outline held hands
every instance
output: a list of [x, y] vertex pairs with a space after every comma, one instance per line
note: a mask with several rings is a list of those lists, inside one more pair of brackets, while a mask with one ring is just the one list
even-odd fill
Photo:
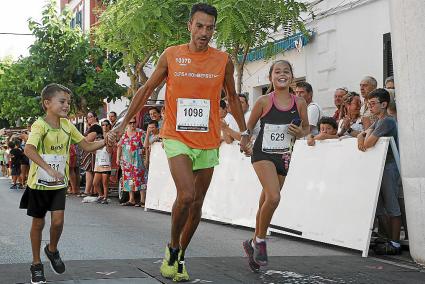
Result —
[[246, 156], [250, 156], [252, 152], [252, 146], [250, 142], [251, 140], [251, 135], [242, 135], [241, 138], [239, 145], [240, 145], [240, 150], [241, 154], [243, 152]]
[[112, 129], [114, 130], [109, 131], [106, 137], [106, 142], [109, 147], [114, 147], [121, 137], [124, 131], [124, 127], [125, 126], [121, 125], [116, 128]]
[[296, 138], [300, 138], [304, 136], [304, 132], [302, 126], [302, 122], [301, 120], [300, 126], [298, 126], [294, 124], [291, 123], [288, 128], [288, 133]]

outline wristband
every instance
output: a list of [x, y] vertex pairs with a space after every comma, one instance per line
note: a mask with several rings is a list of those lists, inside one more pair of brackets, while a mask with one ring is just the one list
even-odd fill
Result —
[[241, 136], [250, 136], [251, 134], [250, 130], [248, 129], [244, 130], [246, 131], [241, 132]]

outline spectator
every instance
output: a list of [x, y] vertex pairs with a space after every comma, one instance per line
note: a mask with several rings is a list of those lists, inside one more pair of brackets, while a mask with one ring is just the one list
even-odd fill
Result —
[[340, 114], [342, 115], [338, 126], [338, 135], [340, 136], [349, 135], [347, 136], [357, 137], [358, 134], [363, 131], [363, 125], [362, 120], [360, 115], [361, 103], [360, 95], [355, 92], [348, 92], [343, 99], [343, 112]]
[[108, 115], [109, 121], [111, 125], [111, 130], [114, 127], [117, 121], [117, 113], [114, 111], [110, 111]]
[[9, 145], [4, 145], [5, 150], [6, 149], [4, 154], [5, 156], [6, 165], [7, 169], [7, 176], [10, 177], [11, 175], [11, 164], [10, 151], [11, 149], [7, 146]]
[[145, 173], [145, 169], [142, 152], [143, 148], [143, 142], [145, 138], [145, 133], [141, 130], [136, 128], [136, 119], [134, 116], [130, 121], [126, 131], [122, 137], [118, 145], [117, 158], [117, 165], [121, 162], [122, 174], [122, 188], [124, 191], [129, 193], [129, 200], [121, 205], [126, 206], [140, 206], [145, 204], [135, 203], [135, 192], [145, 192], [146, 188]]
[[[108, 204], [109, 179], [111, 172], [111, 155], [108, 151], [108, 149], [106, 146], [96, 151], [95, 165], [94, 170], [94, 178], [93, 183], [95, 192], [98, 192], [98, 197], [97, 202], [103, 204]], [[96, 138], [99, 140], [103, 139], [111, 129], [111, 123], [107, 120], [103, 120], [101, 124], [103, 132], [103, 136]], [[103, 192], [101, 186], [102, 184]]]
[[23, 152], [17, 145], [16, 141], [10, 141], [8, 145], [10, 149], [11, 169], [12, 183], [12, 187], [11, 185], [10, 189], [22, 189], [22, 184], [18, 184], [18, 179], [21, 173], [21, 167], [20, 169]]
[[394, 77], [392, 76], [390, 76], [386, 78], [385, 83], [385, 89], [395, 89], [394, 82]]
[[24, 187], [26, 187], [27, 179], [28, 179], [28, 175], [30, 164], [30, 162], [28, 158], [25, 154], [23, 150], [25, 147], [26, 142], [28, 138], [28, 134], [24, 133], [20, 135], [21, 143], [18, 142], [18, 146], [21, 150], [22, 151], [21, 164], [21, 172], [20, 179], [23, 186]]
[[[93, 183], [94, 173], [95, 154], [83, 151], [82, 167], [85, 171], [86, 178], [85, 183], [86, 181], [85, 189], [84, 193], [79, 196], [83, 197], [93, 195]], [[86, 119], [88, 127], [84, 134], [86, 142], [91, 142], [95, 141], [98, 136], [102, 136], [103, 131], [101, 127], [98, 123], [98, 119], [95, 112], [92, 111], [87, 114]]]
[[158, 128], [160, 129], [162, 127], [163, 121], [161, 117], [161, 113], [160, 109], [156, 107], [153, 107], [149, 109], [149, 115], [151, 120], [159, 122], [158, 123]]
[[319, 121], [317, 126], [320, 131], [320, 133], [314, 136], [315, 135], [309, 134], [307, 137], [307, 143], [310, 147], [315, 145], [315, 141], [322, 140], [330, 139], [334, 139], [338, 138], [337, 131], [338, 128], [336, 120], [332, 117], [322, 117]]
[[6, 157], [5, 159], [6, 151], [7, 147], [2, 145], [1, 147], [0, 145], [0, 163], [2, 175], [3, 177], [7, 176]]
[[388, 114], [393, 117], [394, 117], [397, 122], [397, 115], [396, 102], [395, 93], [395, 89], [387, 89], [387, 90], [390, 95], [390, 101], [387, 111], [388, 109]]
[[[374, 250], [378, 254], [386, 254], [393, 255], [401, 253], [401, 247], [399, 242], [400, 238], [401, 220], [401, 212], [398, 199], [400, 188], [398, 182], [400, 176], [397, 167], [392, 151], [387, 151], [387, 155], [383, 174], [376, 213], [380, 223], [386, 230], [387, 234], [390, 238], [390, 241], [377, 245]], [[390, 100], [390, 94], [384, 89], [377, 89], [368, 94], [368, 102], [371, 113], [377, 117], [377, 121], [372, 124], [366, 131], [361, 132], [358, 136], [358, 147], [360, 151], [365, 151], [370, 148], [374, 147], [380, 137], [393, 137], [397, 144], [398, 140], [397, 124], [394, 118], [388, 115], [387, 110]]]
[[79, 187], [77, 171], [79, 170], [79, 167], [77, 167], [77, 155], [76, 146], [75, 144], [71, 144], [69, 154], [70, 152], [69, 165], [69, 177], [70, 187], [67, 193], [72, 195], [76, 195], [80, 194], [80, 187]]
[[230, 135], [225, 135], [224, 130], [225, 129], [228, 127], [228, 123], [227, 121], [229, 118], [230, 114], [228, 113], [228, 109], [227, 104], [225, 100], [220, 100], [219, 117], [220, 117], [221, 127], [221, 139], [222, 143], [224, 141], [229, 144], [232, 143], [233, 140]]
[[[241, 134], [239, 131], [239, 127], [232, 114], [225, 117], [225, 123], [222, 123], [222, 127], [224, 139], [226, 143], [230, 143], [235, 140], [240, 141], [241, 139]], [[244, 114], [245, 122], [247, 122], [252, 112], [249, 110], [249, 104], [247, 96], [244, 94], [239, 94], [239, 98], [242, 108]], [[252, 132], [253, 140], [258, 135], [260, 128], [259, 121], [255, 126]], [[232, 111], [229, 107], [228, 110], [231, 114]]]
[[361, 109], [361, 113], [363, 125], [364, 129], [366, 129], [377, 119], [371, 113], [368, 107], [367, 101], [368, 99], [368, 94], [370, 93], [377, 88], [377, 83], [376, 79], [370, 76], [365, 76], [360, 83], [360, 87], [361, 95], [363, 99], [363, 104]]
[[305, 82], [299, 82], [296, 84], [296, 88], [295, 92], [298, 97], [300, 97], [304, 98], [307, 104], [308, 117], [310, 128], [310, 133], [314, 135], [316, 135], [319, 133], [319, 129], [317, 127], [319, 121], [322, 116], [322, 110], [320, 106], [312, 101], [313, 95], [313, 91], [312, 87], [309, 83]]
[[334, 103], [336, 107], [336, 110], [333, 116], [333, 117], [337, 122], [338, 123], [341, 118], [341, 114], [340, 113], [341, 109], [343, 106], [343, 98], [348, 92], [349, 91], [345, 88], [339, 88], [335, 90], [334, 97]]

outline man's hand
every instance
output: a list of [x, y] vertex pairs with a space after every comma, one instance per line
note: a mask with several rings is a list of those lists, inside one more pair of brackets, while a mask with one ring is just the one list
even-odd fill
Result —
[[121, 125], [108, 132], [106, 140], [107, 145], [110, 147], [111, 147], [115, 146], [123, 134], [125, 127], [125, 126], [121, 124]]
[[308, 146], [313, 146], [315, 145], [315, 141], [314, 136], [310, 134], [309, 136], [308, 134], [307, 141]]
[[51, 168], [49, 168], [47, 172], [49, 175], [55, 179], [55, 181], [63, 181], [64, 179], [64, 175], [57, 171]]
[[304, 137], [304, 132], [302, 126], [302, 122], [301, 120], [300, 126], [298, 126], [294, 124], [291, 123], [288, 128], [288, 133], [296, 138], [300, 138]]

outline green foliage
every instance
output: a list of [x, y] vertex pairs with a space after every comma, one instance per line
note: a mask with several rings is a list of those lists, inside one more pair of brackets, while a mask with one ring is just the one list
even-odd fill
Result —
[[117, 77], [116, 71], [121, 67], [119, 62], [113, 56], [107, 57], [104, 51], [91, 45], [88, 37], [79, 30], [70, 28], [71, 14], [67, 11], [58, 16], [55, 9], [55, 3], [52, 1], [46, 6], [40, 24], [30, 19], [29, 26], [36, 39], [34, 43], [30, 48], [29, 56], [25, 58], [20, 58], [12, 64], [2, 64], [0, 68], [4, 74], [0, 75], [0, 117], [5, 118], [12, 122], [20, 118], [25, 119], [41, 115], [42, 111], [40, 105], [40, 93], [43, 87], [49, 83], [55, 82], [65, 85], [73, 91], [71, 113], [84, 112], [88, 109], [97, 109], [103, 104], [103, 99], [114, 100], [121, 97], [125, 89], [116, 83]]
[[195, 1], [191, 0], [184, 1], [166, 0], [122, 0], [113, 5], [109, 5], [100, 18], [100, 23], [95, 30], [95, 39], [97, 44], [110, 51], [119, 53], [123, 55], [123, 63], [127, 68], [127, 73], [132, 79], [133, 89], [136, 89], [139, 82], [144, 83], [146, 78], [143, 68], [147, 63], [151, 61], [155, 62], [166, 47], [187, 42], [190, 38], [186, 28], [190, 8]]

